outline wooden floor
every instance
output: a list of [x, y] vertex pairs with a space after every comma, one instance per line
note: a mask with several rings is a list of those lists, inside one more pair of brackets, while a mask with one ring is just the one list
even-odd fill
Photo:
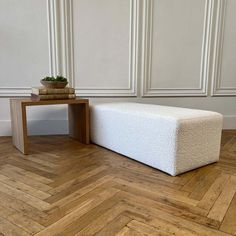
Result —
[[45, 236], [50, 235], [93, 235], [108, 236], [117, 235], [121, 236], [145, 235], [236, 235], [236, 131], [228, 131], [223, 133], [221, 155], [220, 162], [187, 173], [177, 177], [173, 177], [102, 148], [94, 145], [81, 145], [65, 136], [57, 136], [31, 137], [30, 155], [26, 156], [20, 154], [11, 144], [11, 139], [7, 137], [0, 137], [0, 235], [40, 235]]

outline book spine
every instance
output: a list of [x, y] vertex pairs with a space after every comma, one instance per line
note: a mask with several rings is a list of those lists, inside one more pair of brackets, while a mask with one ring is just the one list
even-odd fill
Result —
[[44, 95], [59, 94], [73, 94], [75, 93], [75, 89], [73, 88], [56, 89], [41, 88], [32, 88], [32, 93], [36, 95]]
[[59, 99], [57, 100], [64, 99], [75, 99], [76, 97], [76, 95], [74, 94], [55, 94], [51, 95], [53, 94], [47, 95], [39, 95], [31, 94], [31, 97], [32, 99], [37, 101], [42, 100], [55, 100]]

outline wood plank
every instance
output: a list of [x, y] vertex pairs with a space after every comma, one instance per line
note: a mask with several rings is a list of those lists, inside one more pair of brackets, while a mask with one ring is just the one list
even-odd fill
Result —
[[50, 194], [44, 192], [34, 188], [30, 187], [30, 186], [16, 180], [12, 179], [0, 174], [0, 182], [5, 183], [5, 184], [10, 186], [21, 191], [31, 195], [42, 200], [43, 200], [51, 196]]
[[[142, 223], [144, 222], [135, 221], [137, 220], [132, 220], [132, 221], [128, 223], [127, 227], [129, 227], [129, 228], [134, 230], [142, 234], [147, 235], [159, 236], [160, 234], [161, 233], [162, 235], [166, 233], [165, 232], [160, 232], [160, 229], [158, 229], [154, 227], [147, 224]], [[167, 236], [167, 233], [166, 234]]]
[[222, 192], [219, 197], [216, 201], [214, 205], [210, 211], [208, 215], [208, 217], [215, 220], [222, 221], [229, 206], [233, 198], [236, 191], [236, 176], [231, 176], [230, 180], [229, 181], [225, 186], [222, 191]]
[[0, 233], [4, 234], [2, 235], [6, 235], [23, 236], [28, 236], [32, 235], [30, 234], [19, 227], [0, 217]]
[[122, 230], [117, 233], [116, 236], [143, 236], [147, 234], [143, 234], [137, 231], [126, 226], [122, 229]]
[[201, 200], [199, 201], [198, 206], [199, 207], [208, 210], [210, 210], [217, 199], [221, 193], [223, 189], [223, 188], [228, 180], [229, 180], [230, 176], [231, 175], [225, 174], [221, 174], [215, 181], [208, 190]]
[[[25, 214], [30, 218], [36, 221], [40, 224], [40, 219], [44, 219], [47, 215], [46, 213], [32, 206], [25, 202], [18, 199], [14, 198], [14, 196], [9, 195], [0, 191], [0, 201], [3, 206], [10, 209], [13, 209], [20, 213]], [[1, 213], [0, 215], [1, 217]]]
[[0, 192], [2, 192], [6, 194], [10, 195], [19, 200], [23, 201], [32, 206], [40, 210], [47, 210], [52, 206], [46, 202], [35, 197], [27, 193], [23, 192], [22, 191], [8, 185], [3, 183], [1, 183], [0, 186]]
[[66, 193], [64, 196], [60, 196], [60, 198], [54, 199], [51, 202], [51, 197], [48, 199], [45, 200], [53, 205], [51, 206], [62, 206], [68, 203], [68, 202], [76, 200], [77, 198], [82, 196], [92, 190], [96, 188], [100, 185], [104, 184], [104, 183], [109, 181], [113, 178], [109, 176], [104, 176], [95, 181], [90, 183], [90, 184], [83, 187], [84, 188], [79, 189], [72, 193], [68, 195]]
[[52, 180], [41, 175], [36, 174], [31, 171], [28, 171], [24, 169], [8, 164], [4, 165], [3, 169], [10, 170], [15, 173], [18, 173], [31, 179], [35, 179], [33, 180], [40, 182], [44, 184], [47, 184], [53, 182]]
[[221, 230], [230, 234], [235, 235], [236, 235], [236, 193], [233, 198], [226, 214], [223, 221], [221, 226], [220, 229]]
[[64, 99], [56, 100], [45, 100], [35, 101], [30, 99], [32, 98], [23, 98], [25, 99], [17, 98], [13, 98], [15, 99], [11, 99], [11, 101], [16, 102], [14, 101], [20, 102], [26, 106], [33, 106], [44, 105], [48, 105], [65, 104], [76, 104], [88, 102], [88, 99], [80, 98], [72, 99], [68, 99], [62, 100]]
[[15, 99], [11, 99], [10, 102], [11, 119], [12, 133], [12, 137], [13, 145], [23, 153], [26, 154], [28, 154], [27, 138], [27, 131], [26, 112], [26, 107], [22, 104], [20, 100]]
[[45, 227], [41, 225], [27, 216], [27, 215], [21, 213], [11, 208], [8, 208], [4, 206], [0, 205], [0, 207], [1, 217], [8, 221], [12, 224], [17, 226], [17, 227], [21, 228], [25, 231], [31, 234], [34, 234], [44, 229]]
[[90, 130], [89, 126], [90, 122], [89, 119], [89, 106], [88, 101], [87, 103], [79, 104], [68, 104], [68, 109], [69, 129], [69, 136], [80, 141], [81, 143], [88, 144], [90, 143], [90, 139], [89, 130]]
[[[183, 192], [176, 190], [159, 186], [158, 185], [155, 189], [155, 193], [158, 195], [163, 196], [169, 195], [169, 197], [175, 200], [185, 202], [190, 205], [195, 206], [198, 204], [198, 201], [191, 199], [187, 197], [185, 192]], [[144, 189], [144, 190], [152, 192], [154, 190], [150, 190], [151, 188], [142, 184], [131, 182], [118, 178], [114, 178], [114, 181], [118, 183], [123, 185], [132, 186], [138, 189]]]
[[[184, 219], [193, 222], [200, 224], [204, 226], [210, 226], [214, 228], [218, 229], [220, 224], [216, 221], [203, 216], [198, 215], [186, 210], [177, 208], [178, 207], [171, 207], [164, 204], [158, 204], [160, 203], [143, 197], [132, 195], [128, 193], [121, 192], [125, 200], [124, 200], [129, 206], [138, 205], [144, 205], [147, 207], [151, 208], [156, 209], [156, 208], [175, 217], [181, 217], [183, 221]], [[141, 213], [145, 214], [144, 213], [145, 211]], [[146, 214], [148, 214], [147, 211]]]
[[[95, 175], [105, 170], [107, 170], [107, 167], [103, 166], [105, 167], [101, 166], [103, 167], [93, 168], [85, 172], [86, 173], [81, 173], [78, 177], [78, 174], [72, 179], [62, 183], [58, 186], [50, 190], [49, 191], [50, 194], [54, 195], [63, 191], [69, 188], [75, 184], [76, 184], [85, 180], [90, 177]], [[55, 186], [55, 181], [54, 184]]]
[[18, 181], [30, 186], [41, 191], [46, 192], [53, 188], [47, 185], [33, 179], [34, 178], [29, 178], [29, 177], [24, 175], [24, 174], [17, 172], [8, 168], [5, 168], [3, 167], [0, 172], [1, 174], [10, 178], [16, 181]]
[[191, 193], [197, 185], [205, 179], [209, 171], [211, 171], [212, 167], [213, 166], [208, 166], [201, 168], [197, 169], [196, 173], [181, 189], [181, 190], [186, 191]]
[[163, 220], [169, 222], [169, 224], [171, 224], [175, 225], [179, 228], [184, 229], [189, 229], [194, 233], [197, 235], [206, 235], [213, 236], [217, 235], [221, 236], [227, 236], [228, 234], [209, 227], [193, 222], [183, 219], [181, 217], [170, 214], [160, 210], [158, 208], [154, 208], [149, 206], [144, 206], [143, 203], [133, 202], [127, 202], [128, 206], [132, 209], [129, 210], [138, 210], [138, 209], [144, 212], [146, 212], [146, 214], [150, 214], [150, 217], [153, 219]]
[[[84, 215], [86, 215], [87, 212], [90, 215], [92, 211], [104, 201], [104, 198], [99, 199], [101, 200], [96, 200], [96, 196], [95, 195], [94, 199], [89, 199], [76, 209], [59, 220], [42, 231], [35, 235], [40, 236], [45, 236], [60, 233], [64, 232], [63, 233], [63, 235], [66, 235], [66, 230], [72, 231], [72, 227], [74, 232], [74, 227], [81, 227], [82, 225], [83, 224], [78, 224], [78, 220]], [[109, 191], [105, 196], [102, 196], [106, 198], [104, 205], [106, 206], [102, 209], [106, 209], [109, 208], [110, 204], [115, 204], [115, 195], [118, 191], [114, 189], [113, 191]], [[97, 215], [92, 214], [95, 219]], [[80, 230], [76, 230], [77, 232]], [[91, 221], [91, 219], [88, 220]]]
[[198, 200], [201, 200], [203, 196], [204, 196], [207, 191], [215, 181], [215, 180], [221, 173], [221, 171], [213, 169], [212, 170], [208, 172], [208, 173], [203, 181], [199, 181], [198, 183], [193, 190], [189, 196], [190, 198]]
[[[131, 221], [131, 219], [129, 217], [121, 215], [118, 216], [110, 222], [109, 223], [109, 224], [97, 233], [95, 234], [98, 236], [108, 236], [117, 234], [123, 227]], [[79, 234], [82, 235], [84, 234]]]

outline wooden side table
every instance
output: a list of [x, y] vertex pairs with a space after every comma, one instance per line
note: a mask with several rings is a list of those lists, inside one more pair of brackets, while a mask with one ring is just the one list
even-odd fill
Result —
[[27, 129], [27, 122], [26, 107], [28, 106], [51, 105], [68, 104], [68, 109], [69, 131], [69, 136], [76, 139], [81, 142], [85, 144], [90, 144], [89, 129], [89, 100], [87, 99], [50, 100], [37, 101], [33, 101], [30, 99], [10, 99], [11, 118], [12, 128], [13, 145], [17, 148], [24, 154], [28, 154]]

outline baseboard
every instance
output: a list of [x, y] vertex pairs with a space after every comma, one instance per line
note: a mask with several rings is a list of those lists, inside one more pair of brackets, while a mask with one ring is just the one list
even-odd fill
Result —
[[[28, 134], [31, 135], [49, 135], [56, 134], [54, 135], [61, 134], [68, 134], [68, 121], [66, 120], [30, 120], [27, 122]], [[1, 120], [0, 123], [0, 136], [11, 136], [11, 121], [7, 120]]]
[[[68, 121], [66, 120], [29, 120], [28, 123], [28, 131], [29, 135], [41, 135], [64, 134], [68, 134]], [[7, 120], [1, 120], [0, 123], [0, 136], [11, 136], [11, 121]], [[236, 115], [234, 116], [224, 116], [223, 129], [236, 129]]]
[[224, 116], [223, 127], [223, 129], [236, 129], [236, 115], [234, 116], [230, 115], [232, 116], [228, 115], [230, 116]]

